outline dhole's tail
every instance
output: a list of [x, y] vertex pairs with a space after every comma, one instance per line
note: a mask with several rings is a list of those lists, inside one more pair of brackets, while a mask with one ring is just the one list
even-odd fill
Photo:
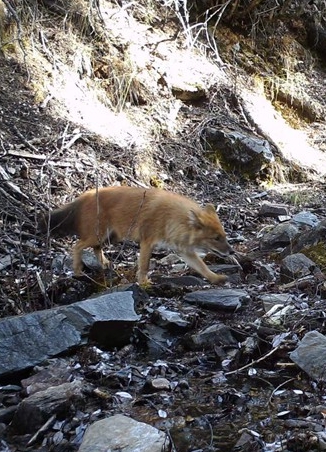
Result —
[[50, 212], [47, 214], [42, 214], [39, 220], [39, 231], [42, 233], [47, 233], [48, 231], [52, 234], [61, 237], [71, 235], [78, 234], [78, 200], [76, 200], [60, 208]]

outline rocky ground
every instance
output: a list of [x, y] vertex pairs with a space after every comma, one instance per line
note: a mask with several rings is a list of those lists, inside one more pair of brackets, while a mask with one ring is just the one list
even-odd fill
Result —
[[[59, 11], [42, 11], [42, 29], [34, 9], [26, 9], [26, 18], [32, 11], [37, 34], [27, 27], [24, 59], [6, 45], [0, 53], [1, 82], [0, 97], [0, 304], [1, 308], [0, 335], [0, 451], [93, 451], [97, 450], [188, 451], [315, 451], [324, 450], [325, 376], [325, 311], [326, 223], [325, 182], [322, 170], [324, 145], [323, 95], [323, 70], [318, 55], [303, 47], [302, 23], [287, 23], [286, 36], [280, 22], [269, 48], [263, 54], [261, 39], [255, 60], [249, 38], [221, 24], [219, 30], [220, 52], [228, 67], [224, 75], [215, 50], [206, 66], [198, 55], [186, 58], [182, 52], [170, 63], [178, 48], [186, 52], [171, 11], [148, 9], [145, 22], [141, 3], [131, 10], [103, 1], [102, 18], [113, 32], [107, 47], [88, 30], [99, 26], [94, 15], [92, 23], [83, 22], [75, 10], [66, 15], [75, 31], [65, 29]], [[211, 286], [191, 270], [175, 255], [159, 249], [154, 252], [151, 269], [152, 287], [141, 288], [134, 284], [138, 247], [134, 243], [104, 250], [114, 265], [112, 271], [101, 271], [91, 251], [84, 254], [85, 274], [79, 279], [72, 275], [70, 252], [74, 240], [43, 237], [37, 231], [37, 214], [69, 201], [90, 187], [115, 184], [162, 187], [195, 198], [200, 204], [214, 203], [237, 255], [238, 265], [208, 255], [205, 260], [214, 271], [226, 273], [230, 280], [224, 288]], [[246, 89], [253, 84], [251, 68], [266, 69], [271, 91], [272, 43], [288, 64], [292, 107], [284, 80], [278, 79], [278, 98], [271, 116], [266, 109], [260, 117]], [[305, 149], [305, 156], [295, 160], [281, 146], [284, 136], [274, 135], [260, 119], [278, 117], [280, 110], [295, 131], [305, 132], [305, 140], [287, 142], [288, 149]], [[136, 47], [149, 50], [150, 62], [138, 56], [137, 77], [126, 79], [120, 74], [130, 74], [136, 33], [141, 38]], [[202, 65], [201, 84], [179, 76], [185, 61], [192, 61], [191, 75]], [[132, 40], [126, 38], [126, 22], [133, 31]], [[312, 102], [303, 102], [303, 85]], [[316, 159], [307, 167], [307, 155]], [[92, 104], [91, 96], [104, 102]], [[82, 29], [84, 38], [76, 45]], [[131, 80], [133, 89], [124, 91]]]

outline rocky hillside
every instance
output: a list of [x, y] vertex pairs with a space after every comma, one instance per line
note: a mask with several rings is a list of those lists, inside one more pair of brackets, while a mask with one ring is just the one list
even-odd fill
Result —
[[[149, 429], [155, 443], [179, 452], [224, 450], [305, 451], [324, 449], [323, 431], [325, 322], [326, 163], [325, 118], [325, 1], [273, 0], [172, 1], [42, 0], [0, 0], [0, 291], [1, 322], [0, 379], [8, 384], [0, 387], [0, 451], [93, 451], [94, 440], [100, 438], [106, 448], [117, 439], [104, 436], [125, 423], [130, 444], [136, 444]], [[229, 274], [229, 284], [223, 290], [194, 275], [175, 255], [157, 251], [153, 254], [153, 286], [141, 288], [133, 284], [138, 249], [135, 244], [104, 249], [114, 264], [113, 271], [100, 272], [92, 252], [84, 253], [85, 274], [80, 278], [73, 277], [70, 253], [74, 240], [40, 236], [37, 226], [39, 214], [71, 200], [87, 189], [109, 185], [125, 185], [162, 188], [187, 195], [202, 204], [214, 203], [236, 253], [239, 264], [222, 263], [210, 254], [205, 259], [213, 271]], [[109, 341], [110, 353], [88, 344]], [[123, 431], [118, 440], [121, 447], [126, 439]], [[84, 431], [90, 423], [94, 426], [83, 439]], [[118, 293], [104, 293], [119, 285]], [[127, 342], [119, 343], [124, 330]]]
[[[221, 166], [229, 172], [263, 180], [269, 183], [307, 179], [325, 172], [323, 123], [325, 109], [323, 92], [324, 76], [321, 38], [323, 30], [316, 20], [323, 15], [323, 9], [312, 2], [303, 11], [294, 0], [278, 7], [276, 2], [253, 2], [253, 7], [245, 8], [239, 1], [234, 8], [228, 2], [212, 3], [205, 8], [194, 2], [185, 10], [176, 2], [157, 3], [148, 1], [127, 5], [106, 1], [101, 3], [80, 1], [46, 2], [22, 1], [16, 8], [7, 1], [1, 2], [1, 48], [3, 89], [1, 95], [3, 121], [1, 128], [3, 142], [14, 157], [27, 158], [17, 152], [17, 146], [40, 156], [22, 163], [47, 162], [47, 177], [51, 180], [52, 159], [69, 159], [82, 152], [92, 159], [87, 166], [94, 166], [103, 160], [114, 166], [105, 169], [110, 178], [101, 175], [101, 167], [85, 187], [76, 185], [77, 192], [95, 183], [115, 183], [120, 163], [117, 154], [125, 159], [123, 166], [131, 170], [136, 180], [149, 184], [165, 184], [172, 187], [170, 171], [175, 181], [177, 171], [187, 155], [209, 156], [215, 168]], [[41, 189], [46, 192], [47, 185], [42, 180]], [[182, 160], [171, 167], [171, 160]], [[238, 147], [238, 152], [229, 150]]]

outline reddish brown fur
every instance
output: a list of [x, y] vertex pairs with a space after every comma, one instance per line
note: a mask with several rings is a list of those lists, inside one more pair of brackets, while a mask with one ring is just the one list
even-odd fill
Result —
[[233, 252], [227, 241], [225, 232], [213, 206], [208, 204], [204, 209], [193, 201], [181, 195], [157, 189], [144, 189], [143, 188], [125, 187], [109, 187], [89, 191], [83, 194], [73, 202], [51, 213], [50, 218], [51, 229], [57, 227], [62, 234], [68, 235], [75, 232], [80, 238], [74, 248], [74, 271], [78, 276], [82, 271], [82, 250], [92, 246], [102, 266], [106, 266], [110, 263], [105, 258], [101, 249], [103, 242], [111, 238], [118, 241], [129, 239], [140, 243], [140, 253], [137, 277], [139, 283], [146, 283], [150, 257], [155, 244], [162, 243], [173, 248], [187, 263], [199, 273], [213, 283], [223, 283], [228, 278], [211, 272], [196, 252], [196, 248], [215, 252], [223, 256], [227, 256]]

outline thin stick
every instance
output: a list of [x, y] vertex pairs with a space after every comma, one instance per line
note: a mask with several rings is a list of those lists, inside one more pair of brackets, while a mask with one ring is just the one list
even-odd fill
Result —
[[238, 369], [225, 373], [226, 376], [243, 371], [244, 370], [251, 367], [256, 364], [264, 360], [270, 356], [281, 347], [279, 345], [263, 356], [256, 360]]
[[56, 415], [52, 415], [38, 431], [34, 434], [32, 438], [28, 441], [27, 446], [29, 446], [36, 442], [41, 433], [44, 433], [54, 422], [56, 418]]

